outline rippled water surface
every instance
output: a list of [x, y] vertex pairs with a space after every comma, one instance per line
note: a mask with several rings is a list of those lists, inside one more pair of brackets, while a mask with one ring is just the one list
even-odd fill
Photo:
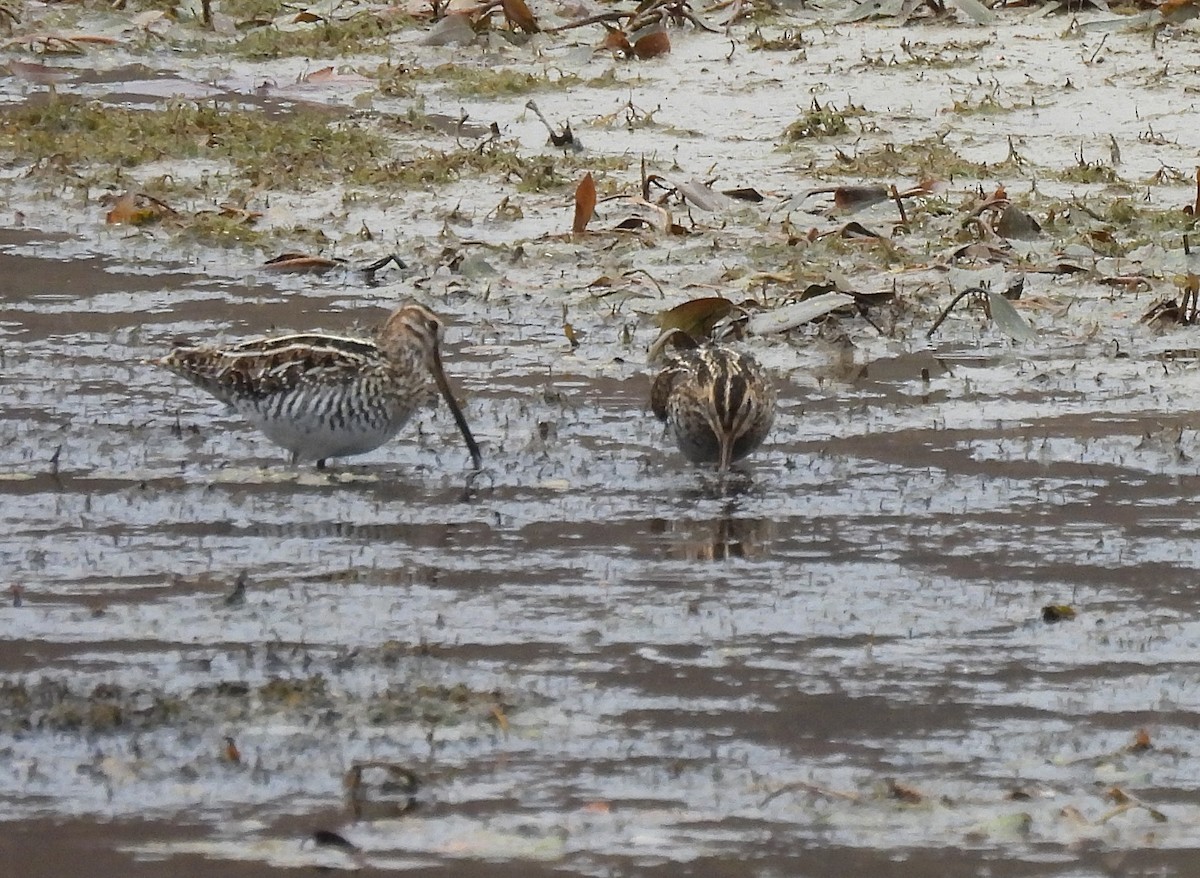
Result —
[[[24, 601], [2, 609], [4, 814], [17, 847], [54, 818], [78, 844], [131, 858], [356, 865], [354, 856], [307, 840], [314, 828], [341, 832], [358, 847], [358, 866], [454, 870], [487, 861], [586, 873], [688, 867], [710, 874], [750, 858], [768, 871], [828, 874], [865, 866], [882, 875], [929, 867], [1057, 875], [1166, 868], [1191, 852], [1197, 818], [1194, 587], [1195, 433], [1162, 410], [1187, 391], [1188, 374], [1152, 360], [1076, 356], [1071, 348], [1019, 357], [1002, 341], [979, 351], [915, 350], [856, 367], [825, 389], [785, 379], [775, 441], [728, 480], [683, 465], [645, 412], [645, 367], [613, 362], [602, 376], [577, 375], [564, 355], [552, 375], [507, 365], [486, 340], [451, 330], [446, 358], [487, 455], [485, 473], [474, 480], [445, 409], [426, 409], [402, 439], [326, 473], [286, 467], [277, 451], [218, 405], [139, 361], [198, 327], [190, 311], [206, 300], [246, 330], [267, 330], [283, 304], [272, 287], [218, 285], [191, 274], [131, 275], [104, 259], [59, 263], [36, 256], [37, 235], [8, 235], [5, 272], [39, 280], [5, 315], [2, 558]], [[415, 809], [368, 789], [355, 821], [343, 777], [354, 762], [399, 764], [421, 778]], [[1136, 807], [1099, 824], [1114, 786], [1145, 799], [1168, 819]], [[316, 281], [307, 291], [314, 312], [332, 311], [348, 292], [339, 282]], [[1070, 604], [1078, 618], [1052, 625], [1041, 619], [1045, 604]], [[224, 600], [244, 571], [245, 603]], [[234, 738], [242, 761], [225, 759], [223, 737]], [[1130, 747], [1142, 727], [1152, 736], [1149, 751]]]

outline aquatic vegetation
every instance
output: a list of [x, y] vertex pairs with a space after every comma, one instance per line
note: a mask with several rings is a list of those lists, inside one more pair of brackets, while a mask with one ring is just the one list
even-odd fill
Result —
[[389, 63], [379, 67], [376, 72], [381, 93], [391, 95], [414, 95], [419, 93], [419, 86], [433, 85], [439, 90], [476, 99], [496, 98], [559, 90], [567, 91], [584, 83], [578, 75], [552, 69], [537, 73], [500, 67], [483, 67], [460, 63], [447, 63], [431, 67], [423, 67], [416, 65], [397, 65]]

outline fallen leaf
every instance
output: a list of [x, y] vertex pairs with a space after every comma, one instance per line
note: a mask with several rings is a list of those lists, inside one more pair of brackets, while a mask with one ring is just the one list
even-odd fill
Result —
[[893, 778], [885, 779], [888, 796], [908, 804], [919, 804], [923, 802], [926, 796], [914, 787], [899, 783]]
[[756, 203], [760, 203], [764, 200], [764, 196], [757, 190], [751, 187], [743, 187], [739, 188], [722, 190], [722, 194], [731, 198]]
[[1041, 232], [1041, 227], [1033, 217], [1014, 205], [1008, 204], [1000, 214], [994, 225], [994, 230], [1002, 237], [1008, 239], [1030, 239], [1038, 237]]
[[330, 81], [336, 77], [336, 67], [332, 66], [328, 66], [301, 76], [301, 81], [314, 83]]
[[732, 301], [723, 297], [705, 297], [692, 300], [659, 313], [657, 317], [657, 322], [661, 330], [679, 330], [696, 339], [707, 338], [716, 324], [730, 314], [736, 308]]
[[728, 205], [728, 197], [714, 190], [707, 184], [700, 180], [692, 179], [692, 180], [680, 183], [674, 183], [676, 191], [697, 208], [704, 211], [713, 212], [720, 210]]
[[540, 28], [535, 17], [524, 0], [501, 0], [502, 11], [511, 26], [528, 34], [540, 33]]
[[106, 224], [144, 225], [156, 221], [167, 215], [176, 212], [163, 202], [141, 193], [127, 192], [116, 198], [106, 216]]
[[1116, 804], [1126, 804], [1133, 801], [1130, 796], [1118, 787], [1113, 786], [1106, 792], [1105, 797]]
[[997, 328], [1010, 337], [1013, 341], [1029, 342], [1037, 339], [1037, 333], [1019, 313], [1002, 293], [988, 291], [987, 296], [991, 317]]
[[747, 325], [747, 332], [757, 335], [761, 335], [782, 332], [812, 321], [833, 311], [854, 303], [854, 297], [841, 292], [829, 292], [798, 302], [753, 315]]
[[252, 224], [262, 217], [262, 212], [239, 207], [235, 205], [223, 204], [219, 206], [219, 215], [223, 218], [230, 219], [248, 225]]
[[578, 234], [584, 232], [593, 215], [597, 201], [596, 189], [592, 173], [588, 172], [577, 187], [575, 194], [574, 216], [572, 228], [573, 233]]
[[839, 235], [843, 238], [859, 238], [882, 239], [883, 236], [869, 229], [856, 221], [852, 221], [843, 226], [839, 231]]
[[476, 34], [472, 26], [469, 14], [462, 12], [454, 12], [446, 15], [432, 27], [430, 31], [420, 40], [421, 44], [432, 46], [443, 46], [453, 44], [467, 45], [475, 40]]
[[1135, 734], [1133, 742], [1125, 748], [1129, 752], [1144, 752], [1152, 749], [1151, 737], [1147, 729], [1141, 727]]
[[841, 186], [834, 189], [833, 194], [834, 206], [841, 210], [854, 211], [888, 200], [890, 196], [888, 188], [883, 186]]
[[1043, 621], [1049, 624], [1076, 619], [1076, 611], [1068, 605], [1047, 605], [1042, 608], [1042, 615]]
[[339, 267], [343, 261], [328, 258], [297, 253], [285, 253], [267, 261], [263, 266], [266, 270], [291, 273], [321, 273]]
[[[677, 234], [687, 232], [674, 223], [670, 211], [664, 207], [650, 202], [644, 198], [636, 197], [628, 199], [633, 209], [634, 215], [631, 219], [662, 232]], [[630, 219], [624, 222], [629, 223]]]
[[312, 839], [315, 845], [319, 847], [332, 847], [348, 851], [357, 851], [358, 847], [346, 839], [341, 835], [333, 831], [321, 829], [317, 829], [312, 834]]
[[625, 33], [620, 30], [613, 29], [608, 31], [599, 48], [608, 50], [626, 55], [632, 54], [632, 48]]
[[997, 14], [978, 0], [950, 0], [950, 4], [957, 8], [979, 25], [989, 25], [995, 23], [998, 19]]
[[632, 49], [634, 56], [642, 60], [646, 60], [666, 54], [671, 51], [669, 36], [665, 30], [656, 30], [641, 37], [634, 42]]

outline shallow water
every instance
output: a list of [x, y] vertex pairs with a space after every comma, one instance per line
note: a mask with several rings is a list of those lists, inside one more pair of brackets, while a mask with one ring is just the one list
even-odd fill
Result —
[[[485, 473], [472, 481], [449, 414], [428, 408], [403, 439], [324, 474], [285, 466], [278, 451], [198, 393], [138, 363], [179, 335], [195, 335], [199, 304], [214, 305], [215, 284], [188, 273], [130, 275], [102, 258], [59, 265], [32, 255], [37, 235], [8, 235], [3, 265], [8, 277], [37, 276], [37, 291], [11, 302], [6, 321], [2, 556], [25, 600], [2, 610], [6, 847], [20, 855], [50, 814], [69, 844], [120, 851], [119, 870], [140, 858], [288, 864], [352, 861], [304, 840], [315, 827], [342, 831], [367, 866], [461, 871], [465, 861], [519, 862], [522, 868], [589, 873], [678, 867], [710, 874], [751, 858], [765, 872], [912, 874], [920, 865], [1013, 875], [1173, 872], [1193, 851], [1197, 818], [1193, 586], [1197, 557], [1190, 534], [1200, 483], [1191, 459], [1196, 435], [1163, 409], [1187, 381], [1152, 359], [1080, 360], [1072, 350], [1019, 357], [1002, 341], [880, 358], [829, 392], [782, 381], [782, 410], [772, 443], [727, 480], [683, 465], [644, 410], [648, 378], [631, 365], [606, 378], [493, 367], [478, 345], [452, 332], [446, 358], [487, 456]], [[350, 818], [341, 777], [356, 759], [401, 763], [424, 780], [414, 812]], [[273, 288], [219, 286], [228, 323], [266, 331], [279, 308]], [[1135, 809], [1094, 826], [1114, 785], [1154, 803], [1167, 822]], [[314, 312], [333, 311], [345, 290], [318, 280], [306, 294]], [[1050, 626], [1040, 619], [1044, 604], [1071, 604], [1079, 618]], [[244, 606], [226, 606], [223, 598], [243, 569], [249, 582]], [[921, 793], [914, 805], [885, 794], [889, 777]], [[234, 736], [243, 762], [221, 761], [222, 736]], [[1126, 752], [1139, 727], [1151, 731], [1150, 751]]]
[[[727, 479], [685, 465], [647, 411], [649, 314], [722, 286], [728, 267], [755, 262], [757, 223], [799, 186], [797, 158], [769, 152], [733, 115], [719, 143], [676, 131], [674, 152], [690, 176], [721, 150], [776, 202], [732, 210], [687, 241], [563, 240], [564, 204], [531, 196], [519, 222], [484, 221], [499, 195], [455, 185], [395, 210], [413, 268], [388, 272], [370, 289], [354, 274], [271, 276], [240, 252], [176, 248], [166, 235], [94, 227], [95, 216], [29, 217], [28, 228], [0, 232], [0, 393], [0, 560], [22, 597], [0, 608], [0, 852], [25, 875], [60, 874], [81, 856], [111, 874], [262, 874], [263, 866], [397, 869], [444, 874], [963, 874], [1073, 876], [1189, 874], [1199, 820], [1194, 521], [1200, 497], [1191, 334], [1154, 335], [1135, 320], [1151, 299], [1033, 274], [1021, 310], [1042, 336], [1017, 346], [967, 309], [927, 342], [923, 335], [946, 296], [943, 268], [855, 276], [862, 289], [900, 286], [907, 300], [883, 335], [858, 318], [841, 319], [851, 350], [828, 328], [749, 342], [779, 382], [780, 412], [770, 442]], [[278, 329], [347, 331], [376, 324], [398, 300], [415, 295], [449, 317], [445, 361], [486, 459], [476, 478], [446, 408], [424, 408], [396, 442], [322, 472], [287, 467], [283, 453], [199, 391], [141, 362], [181, 340], [237, 339]], [[1113, 96], [1103, 89], [1135, 77], [1140, 36], [1111, 40], [1112, 65], [1075, 71], [1094, 99], [1061, 87], [1047, 28], [1019, 26], [994, 73], [1059, 98], [1060, 128], [1028, 139], [1065, 154]], [[703, 81], [745, 115], [750, 61], [718, 67], [726, 42], [697, 35], [669, 64], [712, 62]], [[914, 70], [863, 73], [897, 80], [892, 137], [910, 136], [939, 99]], [[356, 800], [343, 784], [354, 763], [399, 765], [422, 779], [414, 798], [370, 784]], [[136, 102], [161, 94], [161, 74], [85, 75], [78, 90]], [[587, 141], [605, 154], [661, 146], [662, 133], [596, 124]], [[1171, 146], [1138, 141], [1125, 152], [1140, 167], [1189, 155], [1195, 134], [1180, 127]], [[614, 266], [651, 273], [667, 292], [634, 281], [610, 302], [586, 286]], [[806, 71], [858, 61], [832, 30], [809, 46]], [[534, 149], [543, 135], [513, 102], [470, 108], [503, 116]], [[975, 118], [953, 136], [982, 150], [1004, 146], [992, 122]], [[684, 88], [662, 94], [663, 116], [694, 114], [697, 96]], [[783, 94], [784, 59], [764, 65], [762, 94]], [[776, 103], [753, 120], [775, 132], [796, 109]], [[219, 87], [248, 95], [255, 71], [233, 70]], [[1143, 266], [1170, 266], [1179, 254], [1166, 246], [1140, 254]], [[673, 75], [666, 62], [639, 72], [645, 92]], [[895, 42], [884, 30], [851, 30], [871, 51]], [[357, 850], [313, 844], [314, 830], [340, 832]], [[437, 259], [444, 245], [478, 261], [452, 269]], [[563, 303], [584, 341], [573, 349], [561, 329]], [[1070, 605], [1074, 620], [1044, 622], [1046, 605]], [[380, 216], [366, 206], [345, 212], [347, 228]], [[1143, 117], [1113, 120], [1113, 131], [1135, 135]], [[571, 113], [550, 96], [538, 100], [556, 120]], [[462, 205], [475, 221], [445, 232]], [[245, 602], [226, 600], [244, 574]]]

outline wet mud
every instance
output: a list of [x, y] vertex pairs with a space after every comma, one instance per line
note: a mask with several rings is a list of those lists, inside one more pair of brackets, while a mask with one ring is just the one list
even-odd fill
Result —
[[[1032, 274], [1022, 312], [1041, 332], [1036, 342], [1011, 342], [979, 310], [956, 313], [931, 340], [923, 335], [947, 297], [943, 267], [893, 273], [877, 263], [863, 284], [902, 290], [876, 327], [852, 314], [748, 344], [774, 375], [781, 404], [766, 445], [726, 477], [686, 464], [647, 409], [655, 312], [719, 288], [730, 266], [756, 263], [747, 212], [680, 243], [619, 239], [594, 247], [564, 239], [565, 201], [530, 199], [527, 216], [502, 225], [483, 216], [500, 196], [468, 192], [464, 183], [401, 205], [396, 245], [407, 262], [370, 286], [349, 269], [318, 276], [273, 275], [242, 251], [175, 245], [158, 233], [94, 228], [95, 213], [59, 222], [22, 208], [25, 226], [0, 232], [0, 552], [6, 589], [0, 618], [0, 858], [22, 875], [64, 875], [86, 858], [93, 874], [235, 876], [301, 867], [449, 874], [941, 875], [1056, 876], [1191, 874], [1199, 817], [1194, 523], [1200, 502], [1194, 334], [1138, 323], [1153, 295], [1118, 294], [1091, 281], [1118, 261], [1094, 257], [1087, 278]], [[475, 476], [449, 413], [431, 401], [394, 442], [323, 471], [287, 466], [284, 453], [199, 391], [142, 362], [181, 341], [235, 340], [267, 332], [369, 328], [409, 296], [447, 316], [445, 363], [485, 457]], [[122, 67], [126, 75], [84, 74], [76, 88], [116, 101], [156, 100], [164, 74]], [[802, 169], [734, 133], [728, 147], [781, 198]], [[609, 298], [587, 288], [610, 264], [651, 270], [668, 288]], [[589, 132], [607, 155], [641, 149], [656, 136], [629, 129]], [[680, 132], [676, 159], [698, 172], [715, 148]], [[1160, 242], [1139, 253], [1165, 289], [1174, 246]], [[497, 102], [474, 114], [503, 117], [535, 145], [515, 102]], [[219, 87], [250, 96], [255, 71], [238, 71]], [[719, 40], [702, 37], [679, 57], [715, 57]], [[915, 127], [928, 98], [916, 79], [908, 99]], [[1084, 123], [1104, 110], [1063, 89]], [[701, 100], [683, 90], [663, 96], [666, 112]], [[1138, 43], [1113, 39], [1128, 75]], [[722, 103], [740, 95], [737, 79], [717, 77]], [[1179, 129], [1174, 158], [1195, 150], [1194, 134]], [[1019, 31], [1014, 58], [1048, 35]], [[378, 216], [367, 206], [341, 216], [350, 227]], [[1154, 166], [1146, 143], [1127, 160]], [[438, 261], [447, 247], [475, 261]], [[564, 304], [578, 338], [563, 333]], [[1160, 198], [1188, 201], [1182, 185]]]

